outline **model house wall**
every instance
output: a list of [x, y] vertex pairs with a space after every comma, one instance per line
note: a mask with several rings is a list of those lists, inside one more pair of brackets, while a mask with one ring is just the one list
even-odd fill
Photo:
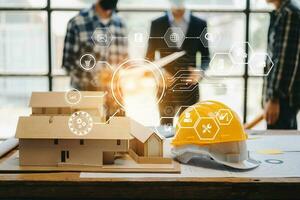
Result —
[[163, 140], [154, 133], [144, 142], [141, 141], [136, 138], [132, 139], [129, 144], [130, 144], [130, 148], [139, 156], [148, 157], [159, 157], [163, 156], [163, 148], [162, 150], [163, 144]]
[[103, 92], [80, 92], [81, 96], [80, 101], [76, 104], [71, 104], [66, 101], [65, 92], [34, 92], [31, 97], [29, 105], [32, 109], [32, 115], [36, 116], [40, 116], [44, 115], [48, 116], [65, 115], [70, 115], [75, 112], [79, 111], [83, 111], [87, 112], [91, 115], [99, 118], [101, 122], [105, 121], [106, 115], [103, 105], [104, 105], [104, 96], [105, 96]]
[[38, 166], [43, 165], [52, 166], [72, 164], [73, 165], [94, 165], [101, 166], [104, 164], [111, 164], [113, 160], [114, 152], [127, 152], [128, 148], [128, 140], [76, 140], [68, 139], [70, 140], [62, 139], [63, 140], [55, 139], [24, 139], [20, 140], [19, 147], [19, 157], [20, 165], [34, 165]]
[[[127, 152], [129, 147], [129, 141], [133, 138], [130, 134], [129, 124], [130, 119], [126, 117], [116, 117], [111, 119], [109, 123], [94, 125], [90, 133], [82, 136], [73, 134], [69, 129], [68, 124], [68, 116], [31, 116], [27, 117], [20, 117], [19, 119], [16, 136], [20, 139], [19, 148], [20, 165], [58, 165], [62, 164], [87, 165], [102, 165], [107, 162], [110, 163], [113, 161], [115, 152]], [[68, 158], [62, 163], [62, 155]]]
[[145, 145], [144, 155], [150, 157], [162, 157], [163, 155], [163, 140], [155, 134], [152, 134], [146, 142]]

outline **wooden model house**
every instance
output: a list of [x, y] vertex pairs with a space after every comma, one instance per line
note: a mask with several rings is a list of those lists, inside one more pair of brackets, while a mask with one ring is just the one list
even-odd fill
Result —
[[[171, 163], [171, 158], [163, 158], [163, 138], [150, 129], [127, 117], [114, 117], [110, 119], [108, 123], [101, 121], [103, 99], [100, 92], [82, 92], [82, 100], [75, 105], [70, 105], [64, 101], [64, 92], [40, 92], [38, 93], [33, 93], [30, 103], [32, 110], [32, 116], [20, 117], [17, 128], [16, 137], [19, 138], [19, 161], [20, 165], [43, 166], [62, 166], [66, 165], [79, 166], [101, 166], [114, 163], [115, 153], [119, 152], [128, 153], [137, 163]], [[70, 128], [70, 118], [73, 112], [83, 111], [87, 113], [92, 117], [93, 125], [88, 134], [75, 134]]]
[[130, 124], [131, 134], [134, 138], [130, 140], [129, 145], [129, 152], [130, 154], [135, 160], [136, 161], [140, 163], [170, 163], [171, 159], [163, 157], [163, 142], [164, 138], [158, 133], [152, 130], [151, 128], [143, 126], [143, 125], [131, 119]]

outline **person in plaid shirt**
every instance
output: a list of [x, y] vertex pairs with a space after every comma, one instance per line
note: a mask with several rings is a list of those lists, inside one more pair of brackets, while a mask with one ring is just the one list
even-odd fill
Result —
[[[80, 11], [80, 13], [74, 17], [68, 22], [67, 31], [65, 38], [63, 56], [63, 67], [71, 77], [71, 86], [80, 91], [107, 91], [106, 104], [107, 113], [109, 116], [114, 113], [119, 107], [113, 99], [111, 95], [110, 82], [112, 74], [112, 68], [116, 68], [118, 64], [124, 62], [128, 57], [128, 49], [126, 28], [120, 17], [116, 15], [116, 8], [118, 0], [98, 0], [91, 8]], [[96, 43], [93, 35], [96, 29], [101, 31], [104, 30], [108, 30], [111, 34], [111, 43], [108, 45], [100, 45]], [[86, 54], [91, 54], [97, 62], [96, 66], [90, 70], [86, 70], [80, 67], [80, 58]], [[109, 63], [109, 66], [104, 63]]]
[[[267, 122], [268, 129], [297, 129], [297, 121], [296, 117], [300, 107], [300, 7], [296, 3], [296, 1], [290, 0], [266, 0], [275, 5], [276, 10], [271, 13], [270, 25], [268, 35], [268, 54], [271, 58], [275, 66], [271, 70], [268, 76], [265, 77], [263, 95], [264, 93], [264, 98], [265, 118]], [[267, 62], [266, 72], [271, 68], [271, 63]]]

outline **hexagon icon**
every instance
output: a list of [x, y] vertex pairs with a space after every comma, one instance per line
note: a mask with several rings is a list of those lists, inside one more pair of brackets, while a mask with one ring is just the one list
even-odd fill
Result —
[[197, 124], [200, 119], [200, 117], [198, 113], [194, 107], [191, 107], [183, 112], [177, 124], [178, 124], [178, 127], [183, 128], [194, 128]]
[[216, 114], [216, 118], [219, 124], [222, 125], [229, 125], [231, 122], [233, 118], [232, 112], [228, 109], [219, 109], [217, 113]]
[[201, 118], [195, 129], [196, 129], [198, 135], [200, 140], [214, 140], [220, 129], [219, 126], [214, 117], [201, 117]]
[[229, 75], [231, 72], [234, 66], [234, 64], [229, 53], [215, 53], [211, 60], [209, 64], [209, 69], [208, 74], [210, 73], [211, 75], [220, 76]]
[[149, 37], [148, 33], [146, 29], [138, 28], [134, 28], [130, 30], [129, 34], [129, 38], [132, 43], [133, 44], [135, 45], [133, 46], [137, 46], [142, 47], [146, 45], [149, 38]]
[[253, 75], [262, 76], [268, 76], [274, 65], [274, 64], [270, 57], [267, 53], [254, 53], [252, 57], [250, 58], [249, 63], [250, 71]]
[[182, 45], [185, 39], [185, 35], [181, 29], [182, 28], [172, 27], [170, 29], [169, 27], [164, 36], [164, 39], [168, 47], [173, 48], [180, 48]]
[[106, 47], [110, 46], [111, 43], [113, 39], [112, 33], [110, 32], [109, 28], [96, 28], [92, 35], [92, 39], [95, 44], [96, 45]]
[[[239, 64], [246, 64], [245, 60], [248, 56], [249, 53], [251, 55], [253, 51], [253, 50], [249, 42], [239, 42], [241, 43], [237, 43], [232, 46], [230, 52], [230, 56], [231, 56], [234, 63]], [[245, 46], [248, 46], [248, 54], [245, 52]]]
[[219, 43], [221, 39], [221, 35], [220, 34], [216, 32], [208, 31], [208, 30], [206, 27], [202, 32], [200, 36], [200, 40], [204, 47], [208, 47], [217, 46]]

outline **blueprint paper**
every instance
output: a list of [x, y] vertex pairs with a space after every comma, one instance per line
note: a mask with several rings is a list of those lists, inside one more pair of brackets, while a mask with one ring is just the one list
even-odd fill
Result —
[[[269, 178], [292, 177], [300, 177], [300, 135], [268, 135], [264, 135], [252, 140], [248, 140], [247, 142], [251, 157], [261, 162], [260, 166], [252, 170], [246, 171], [231, 169], [215, 162], [207, 158], [196, 159], [192, 159], [189, 165], [181, 165], [181, 174], [147, 173], [81, 173], [80, 178], [194, 178], [230, 177], [245, 178]], [[284, 152], [281, 154], [270, 155], [260, 154], [256, 152], [264, 149], [277, 149]], [[165, 149], [165, 154], [169, 155], [168, 147], [170, 140], [166, 140]]]

